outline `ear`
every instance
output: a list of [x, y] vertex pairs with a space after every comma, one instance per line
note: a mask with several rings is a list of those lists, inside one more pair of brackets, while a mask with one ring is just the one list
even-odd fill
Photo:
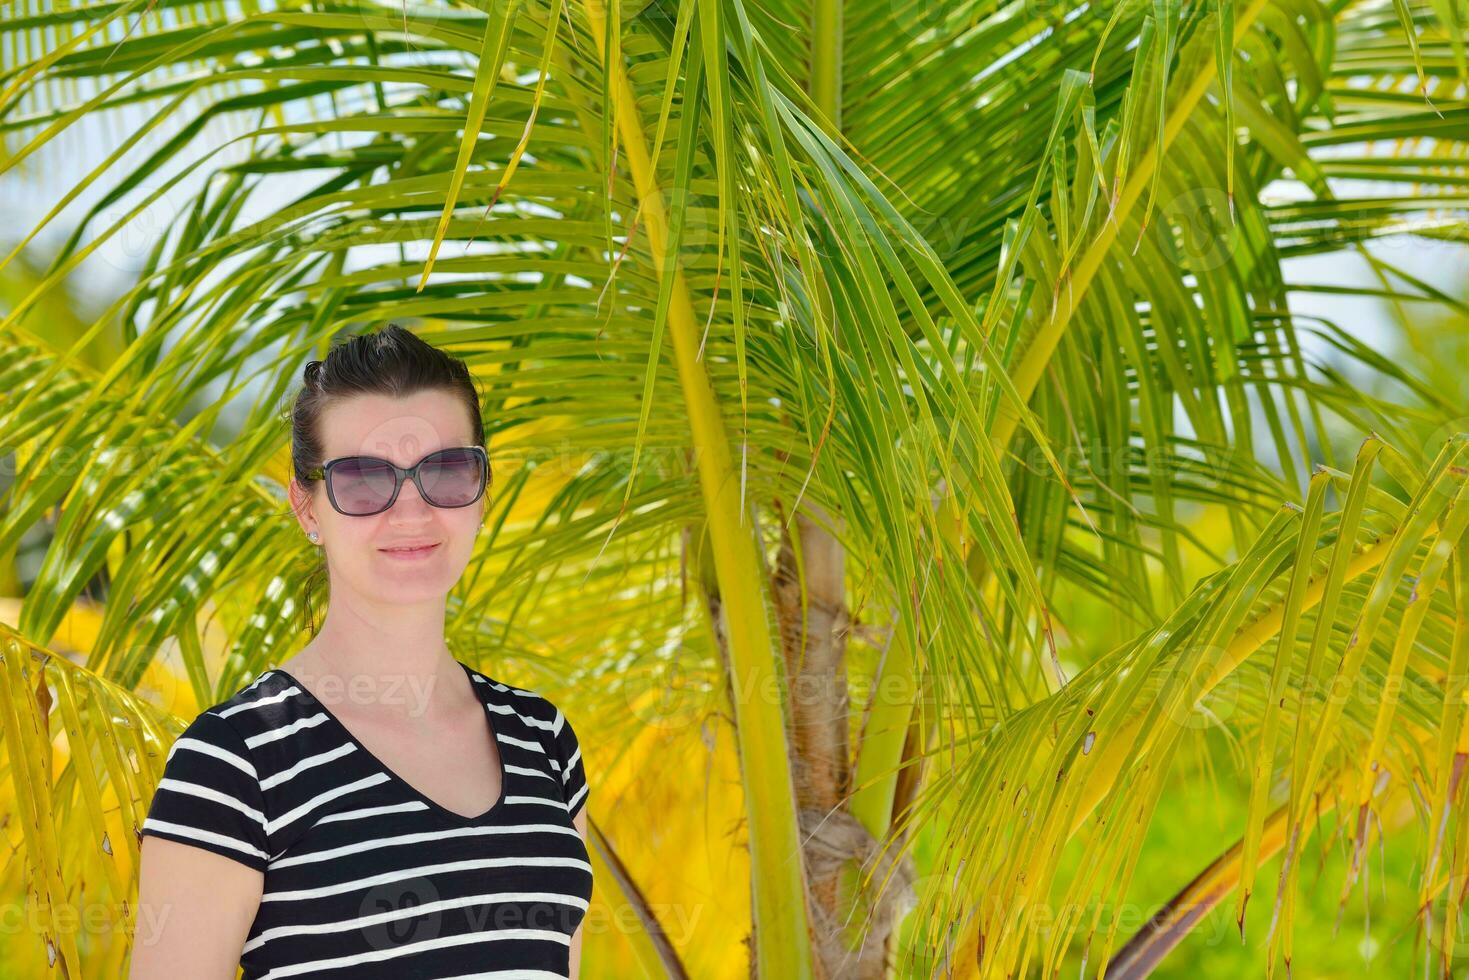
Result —
[[288, 481], [288, 496], [291, 507], [303, 532], [309, 529], [308, 525], [315, 525], [313, 495], [302, 489], [298, 482], [293, 478]]

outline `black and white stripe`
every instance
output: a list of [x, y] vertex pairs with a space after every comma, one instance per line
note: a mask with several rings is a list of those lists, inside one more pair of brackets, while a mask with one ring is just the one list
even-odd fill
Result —
[[269, 670], [226, 701], [201, 713], [173, 744], [141, 832], [208, 849], [264, 872], [264, 893], [241, 956], [245, 980], [273, 980], [305, 976], [339, 980], [391, 978], [563, 978], [569, 976], [569, 944], [589, 905], [593, 883], [589, 853], [572, 820], [586, 803], [588, 788], [577, 735], [559, 708], [535, 692], [508, 686], [466, 666], [494, 732], [504, 773], [502, 798], [485, 813], [468, 818], [434, 804], [371, 754], [330, 711], [282, 670]]

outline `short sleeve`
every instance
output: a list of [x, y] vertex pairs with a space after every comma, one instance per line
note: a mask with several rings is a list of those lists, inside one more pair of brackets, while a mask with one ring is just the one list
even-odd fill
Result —
[[169, 750], [162, 775], [140, 834], [149, 834], [203, 848], [262, 871], [266, 869], [269, 855], [268, 833], [261, 786], [247, 746], [235, 728], [220, 715], [205, 710], [186, 728]]
[[563, 788], [563, 794], [570, 817], [575, 818], [585, 804], [588, 793], [588, 786], [579, 742], [573, 727], [562, 712], [557, 707], [552, 731]]

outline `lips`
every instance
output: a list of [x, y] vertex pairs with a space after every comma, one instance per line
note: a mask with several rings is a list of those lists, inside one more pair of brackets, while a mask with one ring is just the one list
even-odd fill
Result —
[[435, 551], [440, 544], [436, 542], [400, 545], [378, 549], [384, 554], [395, 559], [410, 559], [424, 557]]

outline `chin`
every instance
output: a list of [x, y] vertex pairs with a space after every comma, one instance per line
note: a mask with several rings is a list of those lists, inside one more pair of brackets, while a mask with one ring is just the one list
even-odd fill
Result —
[[[445, 561], [456, 556], [434, 556], [418, 561], [402, 562], [375, 554], [365, 570], [366, 576], [375, 587], [371, 591], [391, 593], [396, 601], [415, 601], [424, 599], [436, 594], [443, 595], [453, 588], [468, 564], [465, 560]], [[392, 583], [391, 588], [383, 589], [382, 582]]]
[[396, 582], [383, 583], [380, 579], [367, 594], [376, 601], [385, 605], [405, 606], [422, 604], [432, 602], [443, 604], [455, 583], [446, 583], [424, 581], [420, 583]]

